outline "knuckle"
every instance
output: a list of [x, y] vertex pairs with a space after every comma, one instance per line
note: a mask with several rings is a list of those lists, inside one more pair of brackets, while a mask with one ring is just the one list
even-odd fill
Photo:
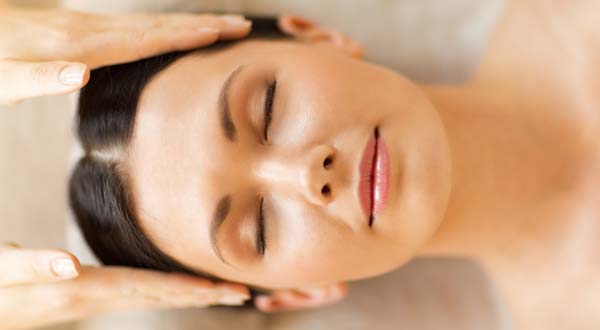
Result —
[[129, 280], [136, 282], [139, 281], [151, 281], [157, 278], [158, 277], [160, 277], [160, 273], [156, 273], [141, 269], [129, 268], [123, 273], [123, 278]]
[[48, 274], [47, 274], [39, 268], [39, 267], [35, 262], [35, 260], [31, 261], [29, 261], [27, 268], [28, 268], [26, 272], [27, 272], [32, 281], [38, 280], [42, 280], [48, 277]]
[[42, 47], [60, 56], [66, 54], [71, 54], [80, 51], [80, 45], [84, 42], [86, 37], [94, 26], [96, 21], [91, 13], [90, 14], [74, 11], [67, 11], [67, 14], [57, 15], [53, 18], [51, 25], [47, 27], [47, 36], [42, 42]]
[[125, 267], [112, 272], [104, 274], [101, 279], [102, 286], [108, 289], [114, 289], [118, 290], [127, 287], [132, 283], [138, 283], [144, 280], [143, 275], [143, 271], [132, 268], [125, 268]]
[[36, 301], [44, 301], [44, 309], [49, 313], [57, 313], [66, 318], [76, 317], [84, 306], [85, 302], [81, 295], [75, 290], [57, 286], [39, 286], [35, 287], [30, 287], [36, 291], [35, 295]]
[[[130, 32], [130, 40], [132, 45], [142, 45], [146, 44], [149, 40], [150, 33], [149, 30], [135, 30]], [[135, 47], [133, 48], [137, 51], [141, 53], [142, 52], [141, 47]]]
[[55, 30], [49, 33], [49, 36], [44, 42], [49, 49], [50, 50], [55, 52], [61, 54], [65, 52], [65, 50], [70, 50], [77, 47], [83, 40], [83, 33], [78, 29], [60, 28], [56, 28]]
[[202, 14], [198, 15], [198, 18], [208, 20], [216, 20], [220, 19], [221, 15], [211, 14], [212, 13], [208, 13], [206, 14]]
[[180, 26], [186, 26], [196, 24], [198, 23], [198, 18], [194, 15], [192, 14], [181, 13], [177, 14], [173, 14], [169, 15], [166, 19], [166, 23], [167, 25], [175, 27]]
[[82, 37], [81, 33], [77, 30], [69, 29], [67, 30], [62, 30], [56, 34], [57, 44], [65, 47], [69, 47], [77, 44], [81, 41]]
[[52, 16], [52, 25], [59, 29], [63, 31], [71, 30], [80, 28], [82, 24], [86, 24], [93, 20], [93, 14], [91, 14], [74, 10], [62, 10], [59, 14]]
[[133, 53], [136, 58], [141, 58], [145, 57], [145, 54], [149, 49], [154, 47], [154, 43], [152, 39], [152, 33], [146, 30], [141, 31], [133, 31], [131, 34], [131, 45], [134, 45], [131, 49]]
[[153, 28], [161, 28], [169, 24], [170, 22], [170, 20], [169, 15], [157, 15], [150, 19], [152, 29]]
[[151, 30], [147, 29], [143, 29], [145, 30], [140, 30], [134, 31], [132, 37], [134, 38], [141, 43], [145, 43], [146, 42], [151, 38], [152, 34]]
[[49, 300], [53, 301], [54, 308], [67, 311], [72, 310], [82, 305], [84, 301], [80, 295], [77, 290], [61, 288], [57, 287], [48, 291]]
[[136, 29], [140, 27], [144, 27], [146, 29], [153, 29], [160, 28], [169, 23], [168, 14], [155, 14], [141, 13], [143, 14], [138, 14], [123, 16], [124, 19], [129, 19], [131, 24], [128, 24], [129, 27]]
[[31, 77], [36, 81], [41, 81], [45, 80], [49, 78], [53, 75], [53, 71], [48, 65], [42, 64], [37, 64], [39, 65], [34, 65], [31, 69]]

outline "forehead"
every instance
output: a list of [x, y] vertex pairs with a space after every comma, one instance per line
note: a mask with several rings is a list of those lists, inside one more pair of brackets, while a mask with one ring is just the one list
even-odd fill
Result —
[[[195, 53], [180, 59], [152, 79], [142, 92], [138, 106], [133, 137], [131, 142], [128, 163], [131, 175], [134, 195], [139, 206], [152, 206], [152, 214], [157, 217], [162, 217], [162, 209], [180, 209], [185, 205], [188, 210], [190, 205], [197, 205], [200, 200], [186, 201], [184, 196], [198, 196], [198, 191], [182, 191], [186, 187], [210, 187], [210, 184], [190, 184], [190, 180], [207, 180], [199, 170], [212, 164], [201, 157], [195, 157], [207, 152], [216, 157], [222, 149], [218, 147], [217, 141], [207, 138], [212, 136], [217, 137], [217, 100], [222, 84], [237, 63], [228, 52], [230, 48], [219, 52]], [[165, 199], [166, 194], [181, 197], [174, 199]], [[175, 202], [181, 205], [167, 205]]]

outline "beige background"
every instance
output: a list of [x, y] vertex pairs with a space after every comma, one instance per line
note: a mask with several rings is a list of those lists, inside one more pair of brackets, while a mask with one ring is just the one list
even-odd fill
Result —
[[[509, 323], [487, 278], [476, 265], [464, 260], [418, 260], [392, 273], [373, 280], [352, 284], [349, 299], [338, 305], [323, 310], [266, 316], [255, 312], [226, 309], [123, 313], [58, 327], [62, 329], [222, 329], [236, 328], [255, 329], [507, 329]], [[146, 11], [215, 9], [238, 12], [272, 14], [281, 13], [296, 13], [337, 28], [353, 36], [366, 46], [368, 59], [396, 69], [414, 79], [425, 81], [460, 81], [468, 77], [484, 47], [486, 37], [502, 7], [502, 0], [400, 0], [394, 1], [334, 0], [176, 1], [147, 1], [65, 0], [64, 4], [72, 8], [98, 12], [140, 10]], [[73, 141], [70, 116], [72, 110], [67, 96], [31, 100], [12, 107], [0, 107], [0, 241], [11, 240], [29, 247], [67, 247], [67, 236], [73, 241], [74, 233], [66, 234], [67, 207], [65, 193], [68, 163]], [[29, 1], [13, 1], [21, 5], [56, 6], [60, 1]], [[80, 256], [85, 251], [73, 245], [68, 246]]]

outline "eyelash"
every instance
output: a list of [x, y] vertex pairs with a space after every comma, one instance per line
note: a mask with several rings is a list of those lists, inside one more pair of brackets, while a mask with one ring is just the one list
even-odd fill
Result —
[[[268, 87], [266, 94], [264, 108], [264, 126], [263, 137], [265, 142], [268, 142], [268, 130], [272, 120], [273, 104], [276, 88], [277, 82], [278, 81], [274, 80]], [[256, 244], [258, 252], [261, 256], [264, 256], [266, 250], [267, 244], [265, 237], [265, 221], [263, 204], [264, 202], [264, 197], [261, 197], [259, 205], [258, 215], [257, 219], [258, 227], [257, 231]]]
[[265, 198], [261, 197], [259, 206], [258, 221], [257, 239], [256, 244], [258, 251], [260, 255], [264, 256], [267, 244], [265, 237], [265, 222], [263, 205], [264, 199]]
[[264, 110], [264, 126], [263, 137], [266, 142], [268, 142], [268, 130], [272, 120], [273, 104], [276, 88], [277, 82], [278, 81], [274, 80], [268, 87], [265, 99]]

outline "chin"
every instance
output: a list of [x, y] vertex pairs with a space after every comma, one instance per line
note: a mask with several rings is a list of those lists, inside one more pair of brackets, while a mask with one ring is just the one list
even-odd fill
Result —
[[451, 165], [450, 148], [447, 133], [439, 113], [418, 86], [401, 76], [396, 76], [395, 83], [402, 97], [390, 98], [379, 125], [379, 134], [384, 139], [389, 155], [389, 189], [386, 206], [374, 221], [372, 228], [376, 236], [387, 242], [385, 253], [392, 253], [394, 260], [382, 264], [379, 273], [387, 272], [404, 264], [417, 255], [433, 237], [445, 216], [451, 189]]

